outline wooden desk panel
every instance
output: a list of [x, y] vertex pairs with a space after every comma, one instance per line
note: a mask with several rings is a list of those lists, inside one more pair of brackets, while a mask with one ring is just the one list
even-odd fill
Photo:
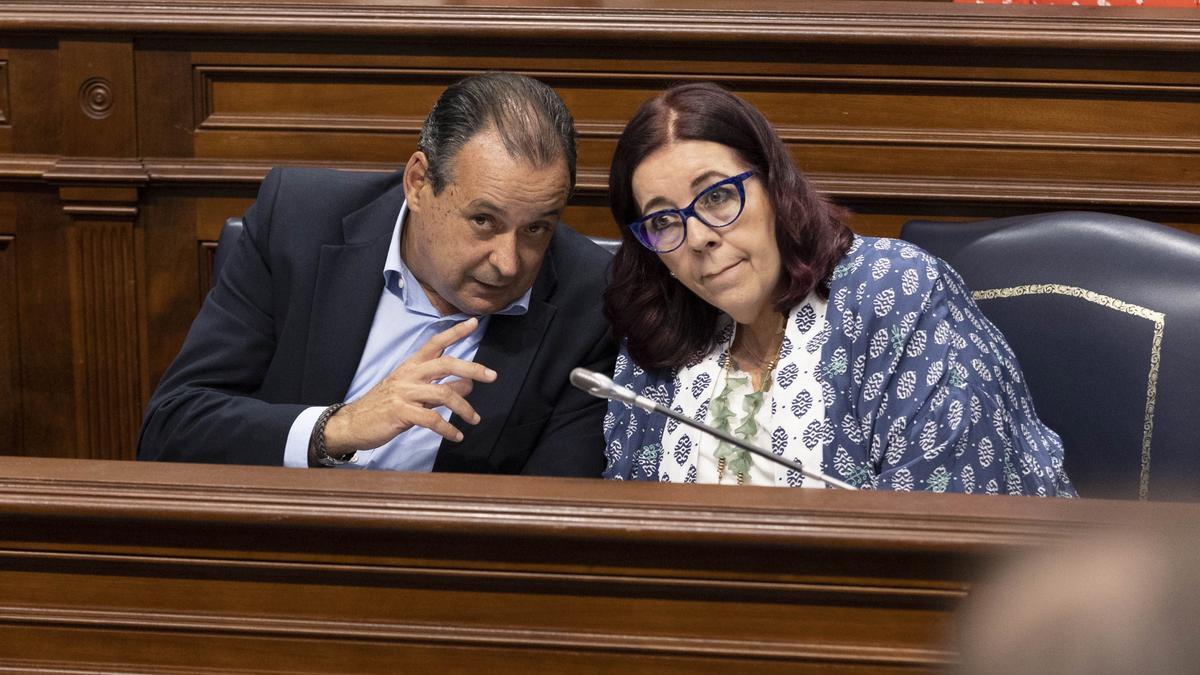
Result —
[[616, 668], [706, 673], [751, 668], [769, 671], [935, 670], [956, 660], [949, 638], [954, 613], [987, 567], [1053, 541], [1138, 518], [1195, 519], [1198, 506], [951, 495], [875, 493], [611, 483], [601, 481], [0, 458], [0, 668], [218, 669], [275, 672], [389, 672], [424, 669], [607, 672]]

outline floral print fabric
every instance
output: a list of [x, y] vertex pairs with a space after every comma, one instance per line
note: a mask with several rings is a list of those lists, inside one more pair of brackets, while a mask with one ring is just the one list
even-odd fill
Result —
[[[831, 290], [819, 343], [821, 358], [816, 373], [825, 405], [824, 417], [813, 431], [791, 427], [789, 435], [811, 433], [819, 437], [825, 472], [864, 489], [1058, 496], [1076, 495], [1064, 471], [1062, 441], [1038, 419], [1014, 354], [998, 330], [981, 314], [958, 274], [943, 261], [904, 241], [856, 236], [850, 250], [831, 275]], [[657, 481], [663, 454], [664, 418], [612, 401], [604, 422], [608, 465], [605, 478]], [[622, 349], [613, 380], [669, 407], [679, 385], [675, 372], [642, 370]]]
[[[820, 385], [816, 378], [824, 332], [826, 302], [813, 294], [790, 312], [786, 322], [779, 357], [764, 404], [767, 408], [756, 415], [764, 426], [756, 434], [760, 447], [819, 472], [823, 460], [819, 430], [825, 417]], [[733, 341], [733, 322], [726, 320], [717, 345], [711, 353], [679, 369], [673, 381], [674, 394], [671, 407], [675, 411], [716, 426], [717, 397], [723, 386], [730, 347]], [[700, 431], [667, 419], [661, 439], [668, 450], [657, 468], [660, 482], [697, 482], [701, 451], [711, 457], [717, 440]], [[782, 465], [772, 464], [769, 472], [775, 486], [825, 487], [820, 483]], [[733, 418], [744, 424], [743, 410], [731, 411]], [[699, 482], [705, 482], [705, 471], [700, 470]], [[731, 465], [727, 473], [737, 473], [737, 467]], [[766, 460], [755, 460], [757, 466]], [[743, 434], [730, 430], [743, 439]]]

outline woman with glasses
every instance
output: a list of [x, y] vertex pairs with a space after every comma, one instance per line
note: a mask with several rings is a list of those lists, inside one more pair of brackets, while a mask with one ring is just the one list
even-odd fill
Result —
[[[995, 327], [978, 311], [960, 277], [942, 261], [903, 241], [855, 236], [843, 222], [841, 212], [816, 193], [762, 113], [717, 85], [700, 83], [676, 86], [643, 104], [620, 136], [610, 172], [611, 209], [623, 233], [605, 300], [606, 312], [622, 345], [613, 380], [673, 409], [860, 488], [1073, 496], [1064, 468], [1059, 437], [1037, 419], [1015, 356]], [[748, 485], [822, 487], [821, 483], [658, 415], [613, 402], [605, 421], [609, 478]]]

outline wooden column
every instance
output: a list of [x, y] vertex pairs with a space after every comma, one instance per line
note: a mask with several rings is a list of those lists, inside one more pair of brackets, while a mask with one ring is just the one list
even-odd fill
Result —
[[62, 159], [44, 177], [57, 187], [62, 209], [70, 220], [65, 237], [74, 392], [75, 456], [115, 459], [132, 459], [147, 387], [144, 356], [145, 341], [139, 317], [137, 221], [139, 189], [148, 180], [137, 156], [133, 47], [130, 39], [68, 39], [60, 42], [60, 103], [63, 122]]

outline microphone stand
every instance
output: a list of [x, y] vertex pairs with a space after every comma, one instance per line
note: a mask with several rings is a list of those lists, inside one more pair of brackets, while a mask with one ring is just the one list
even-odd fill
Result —
[[807, 468], [800, 462], [778, 456], [731, 434], [659, 405], [653, 400], [637, 394], [628, 388], [619, 386], [606, 376], [581, 368], [576, 368], [571, 372], [570, 380], [573, 385], [594, 396], [607, 399], [618, 400], [654, 413], [661, 414], [715, 437], [772, 462], [800, 472], [805, 476], [821, 482], [833, 488], [853, 491], [859, 489], [838, 479]]

